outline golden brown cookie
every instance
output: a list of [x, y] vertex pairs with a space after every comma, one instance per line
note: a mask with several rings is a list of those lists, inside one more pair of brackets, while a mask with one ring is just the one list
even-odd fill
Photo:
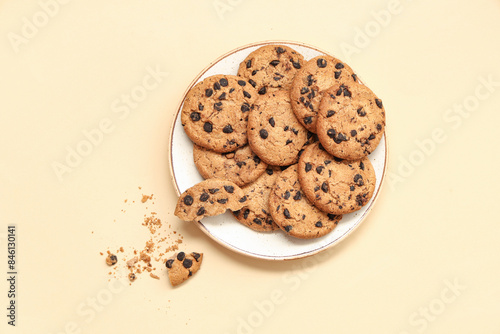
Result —
[[318, 137], [323, 146], [330, 154], [343, 159], [355, 160], [363, 158], [373, 151], [378, 145], [384, 132], [385, 124], [385, 112], [382, 102], [369, 88], [364, 85], [354, 82], [348, 85], [337, 84], [326, 90], [319, 108], [317, 122], [317, 131]]
[[294, 77], [299, 69], [303, 66], [304, 62], [303, 56], [288, 46], [280, 45], [267, 45], [259, 48], [249, 54], [239, 66], [238, 75], [248, 80], [257, 90], [261, 96], [275, 89], [289, 89]]
[[330, 214], [321, 211], [312, 204], [303, 193], [299, 180], [297, 168], [297, 164], [291, 166], [282, 172], [271, 192], [269, 203], [271, 214], [274, 220], [279, 227], [289, 235], [299, 238], [306, 239], [321, 237], [332, 231], [336, 227], [342, 216]]
[[267, 166], [250, 148], [248, 145], [238, 149], [236, 151], [227, 153], [219, 153], [208, 150], [195, 144], [193, 151], [194, 162], [197, 169], [205, 179], [216, 178], [227, 180], [235, 183], [240, 186], [253, 182], [266, 170]]
[[234, 183], [229, 181], [218, 179], [209, 179], [199, 183], [188, 189], [179, 197], [174, 214], [181, 219], [185, 221], [200, 221], [203, 217], [219, 215], [223, 213], [227, 210], [235, 211], [241, 209], [246, 202], [246, 198], [241, 188]]
[[176, 286], [184, 282], [200, 269], [201, 264], [203, 259], [203, 253], [198, 253], [194, 252], [190, 253], [179, 252], [171, 258], [167, 260], [165, 264], [167, 268], [168, 272], [168, 276], [172, 286]]
[[309, 60], [296, 75], [292, 84], [290, 95], [293, 110], [299, 121], [310, 131], [316, 133], [316, 119], [319, 105], [325, 90], [337, 83], [348, 83], [357, 81], [357, 78], [353, 71], [348, 65], [333, 57], [326, 55], [322, 55]]
[[334, 157], [324, 150], [320, 143], [316, 143], [307, 147], [301, 156], [298, 165], [298, 172], [300, 183], [305, 195], [316, 207], [325, 212], [333, 214], [345, 214], [359, 210], [363, 206], [371, 199], [375, 188], [376, 178], [374, 170], [369, 159], [365, 157], [364, 159], [354, 161], [344, 160]]
[[190, 90], [185, 98], [181, 114], [181, 122], [188, 137], [198, 145], [216, 152], [224, 153], [233, 151], [247, 144], [247, 137], [246, 133], [248, 113], [252, 108], [257, 95], [256, 90], [246, 81], [240, 77], [229, 75], [215, 75], [205, 79], [197, 84]]
[[254, 230], [265, 232], [280, 229], [273, 221], [269, 211], [269, 196], [274, 185], [281, 171], [280, 167], [269, 167], [257, 180], [241, 188], [247, 198], [245, 206], [240, 210], [234, 211], [233, 213], [237, 220], [244, 225]]
[[282, 90], [268, 93], [264, 96], [259, 97], [255, 104], [255, 108], [250, 113], [248, 123], [248, 138], [249, 144], [253, 151], [265, 162], [270, 165], [279, 166], [286, 166], [294, 163], [298, 161], [298, 156], [300, 151], [308, 139], [308, 132], [297, 120], [291, 108], [288, 92]]

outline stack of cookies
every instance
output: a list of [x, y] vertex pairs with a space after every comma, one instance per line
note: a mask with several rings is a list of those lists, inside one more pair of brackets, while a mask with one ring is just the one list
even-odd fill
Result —
[[181, 114], [182, 127], [194, 144], [193, 156], [196, 167], [205, 180], [189, 189], [180, 196], [175, 213], [180, 218], [187, 221], [195, 221], [231, 210], [239, 222], [256, 231], [265, 232], [280, 230], [293, 237], [307, 239], [320, 237], [332, 231], [345, 214], [356, 211], [368, 203], [374, 192], [376, 179], [374, 170], [367, 155], [374, 151], [383, 136], [385, 125], [385, 114], [382, 102], [369, 88], [362, 84], [351, 68], [332, 56], [322, 55], [306, 61], [303, 56], [290, 47], [282, 45], [266, 45], [250, 53], [240, 65], [237, 75], [216, 75], [208, 77], [194, 86], [185, 98]]

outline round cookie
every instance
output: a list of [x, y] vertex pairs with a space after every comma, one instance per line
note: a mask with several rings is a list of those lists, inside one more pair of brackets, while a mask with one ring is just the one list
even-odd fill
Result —
[[358, 80], [352, 69], [347, 65], [334, 57], [326, 55], [322, 55], [309, 60], [296, 75], [292, 84], [290, 93], [293, 111], [301, 123], [310, 131], [316, 133], [316, 119], [318, 110], [324, 91], [337, 83], [350, 83]]
[[239, 66], [238, 75], [245, 78], [257, 89], [258, 93], [262, 95], [275, 89], [289, 89], [296, 74], [305, 62], [303, 56], [288, 46], [278, 45], [268, 45], [259, 48], [249, 54]]
[[330, 214], [321, 211], [312, 204], [303, 193], [299, 180], [297, 168], [297, 164], [291, 166], [282, 172], [271, 192], [269, 203], [271, 214], [274, 220], [279, 227], [289, 235], [299, 238], [306, 239], [321, 237], [332, 231], [336, 226], [343, 216]]
[[320, 104], [317, 121], [317, 131], [318, 137], [324, 148], [331, 154], [342, 159], [357, 160], [366, 156], [376, 148], [380, 141], [384, 132], [385, 124], [385, 111], [381, 100], [367, 87], [358, 83], [352, 83], [348, 85], [338, 84], [333, 86], [326, 91]]
[[255, 103], [255, 107], [250, 113], [248, 121], [248, 140], [251, 148], [262, 160], [268, 164], [276, 166], [284, 166], [292, 164], [297, 161], [299, 152], [307, 141], [307, 131], [298, 121], [294, 115], [290, 103], [290, 99], [287, 91], [282, 90], [273, 92], [259, 98]]
[[228, 209], [233, 211], [241, 209], [245, 204], [247, 199], [242, 189], [232, 182], [220, 179], [209, 179], [199, 183], [188, 189], [179, 197], [174, 214], [182, 220], [187, 221], [200, 221], [203, 217], [219, 215], [223, 213]]
[[217, 178], [231, 181], [240, 186], [253, 182], [266, 170], [267, 166], [250, 148], [248, 145], [229, 153], [217, 153], [201, 147], [195, 144], [193, 150], [193, 155], [195, 166], [204, 179]]
[[247, 144], [247, 135], [246, 135], [248, 112], [253, 108], [253, 104], [258, 95], [255, 89], [246, 81], [239, 77], [230, 75], [215, 75], [205, 79], [197, 84], [190, 90], [185, 98], [181, 114], [181, 122], [188, 137], [195, 143], [205, 148], [222, 153], [232, 151]]
[[232, 212], [237, 220], [244, 225], [256, 231], [266, 232], [275, 230], [279, 228], [273, 221], [269, 211], [269, 196], [274, 185], [281, 171], [279, 167], [270, 167], [255, 181], [242, 188], [242, 189], [247, 199], [246, 205], [240, 210]]
[[368, 202], [372, 196], [375, 188], [376, 176], [370, 160], [366, 157], [360, 160], [355, 161], [343, 160], [332, 156], [324, 150], [320, 143], [316, 143], [307, 147], [301, 156], [298, 165], [298, 173], [301, 185], [305, 195], [316, 207], [325, 212], [333, 214], [346, 214], [358, 210]]

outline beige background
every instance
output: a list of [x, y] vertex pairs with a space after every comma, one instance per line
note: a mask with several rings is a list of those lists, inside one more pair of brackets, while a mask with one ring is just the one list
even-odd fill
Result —
[[[496, 0], [400, 0], [332, 1], [189, 0], [185, 1], [77, 0], [55, 6], [46, 22], [38, 1], [7, 0], [0, 2], [0, 175], [1, 267], [6, 271], [6, 225], [18, 224], [18, 327], [11, 328], [2, 314], [1, 331], [9, 333], [229, 333], [448, 333], [500, 334], [500, 267], [499, 218], [493, 209], [498, 206], [498, 125], [500, 121], [500, 2]], [[169, 131], [177, 104], [190, 81], [211, 61], [238, 46], [269, 39], [297, 40], [322, 48], [348, 62], [385, 102], [390, 153], [388, 177], [373, 211], [363, 225], [340, 245], [324, 255], [290, 262], [266, 262], [235, 254], [209, 240], [195, 225], [182, 223], [173, 216], [176, 197], [168, 169]], [[184, 236], [183, 249], [205, 252], [202, 270], [182, 287], [173, 290], [162, 271], [160, 282], [143, 275], [137, 282], [112, 294], [112, 298], [91, 320], [77, 311], [80, 304], [108, 289], [108, 269], [99, 253], [109, 247], [142, 247], [148, 236], [140, 218], [153, 210]], [[67, 150], [85, 139], [81, 131], [90, 130], [109, 117], [113, 128], [82, 162], [59, 179], [52, 167], [54, 162], [64, 162]], [[149, 67], [170, 73], [122, 120], [113, 112], [112, 103], [141, 83]], [[6, 280], [0, 280], [1, 310], [7, 306]], [[142, 193], [155, 194], [155, 204], [138, 205]], [[39, 20], [35, 32], [23, 27], [35, 18]], [[358, 32], [367, 28], [370, 36], [363, 39]], [[22, 42], [12, 44], [15, 33]], [[124, 199], [137, 201], [127, 206]], [[423, 154], [418, 143], [425, 143]], [[462, 106], [466, 113], [455, 112]]]

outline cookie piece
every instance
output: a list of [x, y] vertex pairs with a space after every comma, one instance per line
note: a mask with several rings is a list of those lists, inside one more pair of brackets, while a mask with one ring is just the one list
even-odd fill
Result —
[[315, 143], [307, 147], [301, 157], [298, 164], [300, 182], [305, 195], [316, 207], [325, 212], [333, 214], [346, 214], [358, 210], [368, 202], [372, 196], [375, 188], [376, 178], [375, 173], [370, 160], [366, 157], [360, 160], [352, 161], [339, 159], [334, 157], [324, 150], [320, 143]]
[[235, 211], [233, 213], [237, 220], [244, 225], [254, 230], [263, 232], [272, 231], [280, 228], [274, 223], [269, 211], [269, 196], [274, 185], [281, 171], [280, 167], [269, 167], [257, 180], [242, 188], [243, 191], [247, 199], [246, 205], [241, 210]]
[[288, 168], [280, 174], [276, 183], [271, 192], [269, 202], [270, 211], [273, 219], [281, 229], [291, 236], [304, 239], [309, 239], [323, 236], [330, 232], [336, 227], [342, 216], [330, 214], [321, 211], [312, 204], [303, 193], [299, 180], [297, 168], [297, 163]]
[[297, 74], [293, 81], [290, 93], [293, 111], [301, 123], [310, 131], [316, 133], [316, 119], [319, 105], [325, 90], [337, 83], [350, 83], [358, 80], [352, 69], [347, 65], [334, 57], [326, 55], [323, 55], [310, 59]]
[[305, 62], [303, 56], [293, 49], [287, 46], [281, 45], [266, 45], [250, 53], [239, 66], [238, 75], [246, 79], [257, 89], [258, 93], [262, 95], [275, 89], [289, 89], [296, 74]]
[[307, 141], [307, 131], [299, 122], [296, 118], [291, 108], [288, 92], [281, 90], [260, 97], [255, 103], [255, 107], [250, 113], [248, 121], [248, 140], [251, 148], [262, 160], [268, 164], [276, 166], [284, 166], [292, 164], [297, 161], [299, 152]]
[[215, 75], [205, 79], [197, 84], [190, 90], [185, 98], [181, 114], [181, 122], [188, 137], [195, 143], [203, 147], [220, 153], [233, 151], [247, 143], [247, 137], [246, 133], [248, 113], [258, 95], [255, 89], [246, 81], [239, 77], [230, 75]]
[[358, 83], [352, 83], [348, 85], [337, 84], [326, 90], [319, 108], [317, 122], [317, 131], [318, 137], [324, 148], [331, 154], [339, 158], [353, 160], [357, 160], [366, 156], [374, 150], [380, 142], [385, 128], [385, 111], [381, 100], [366, 86]]
[[200, 221], [203, 217], [219, 215], [223, 213], [228, 209], [233, 211], [241, 209], [246, 203], [246, 198], [241, 188], [232, 182], [220, 179], [209, 179], [199, 183], [188, 189], [179, 197], [174, 214], [181, 219], [185, 221]]
[[167, 260], [165, 264], [168, 271], [168, 275], [170, 282], [172, 286], [176, 286], [184, 282], [200, 269], [201, 264], [203, 259], [203, 253], [198, 253], [194, 252], [190, 253], [179, 252], [171, 258]]
[[268, 165], [261, 160], [250, 148], [248, 145], [229, 153], [217, 153], [201, 147], [195, 144], [193, 151], [194, 162], [197, 169], [205, 179], [213, 178], [217, 178], [231, 181], [240, 186], [253, 182], [265, 171]]
[[116, 264], [118, 261], [117, 256], [113, 254], [108, 254], [108, 256], [107, 256], [105, 261], [108, 266], [112, 266]]

